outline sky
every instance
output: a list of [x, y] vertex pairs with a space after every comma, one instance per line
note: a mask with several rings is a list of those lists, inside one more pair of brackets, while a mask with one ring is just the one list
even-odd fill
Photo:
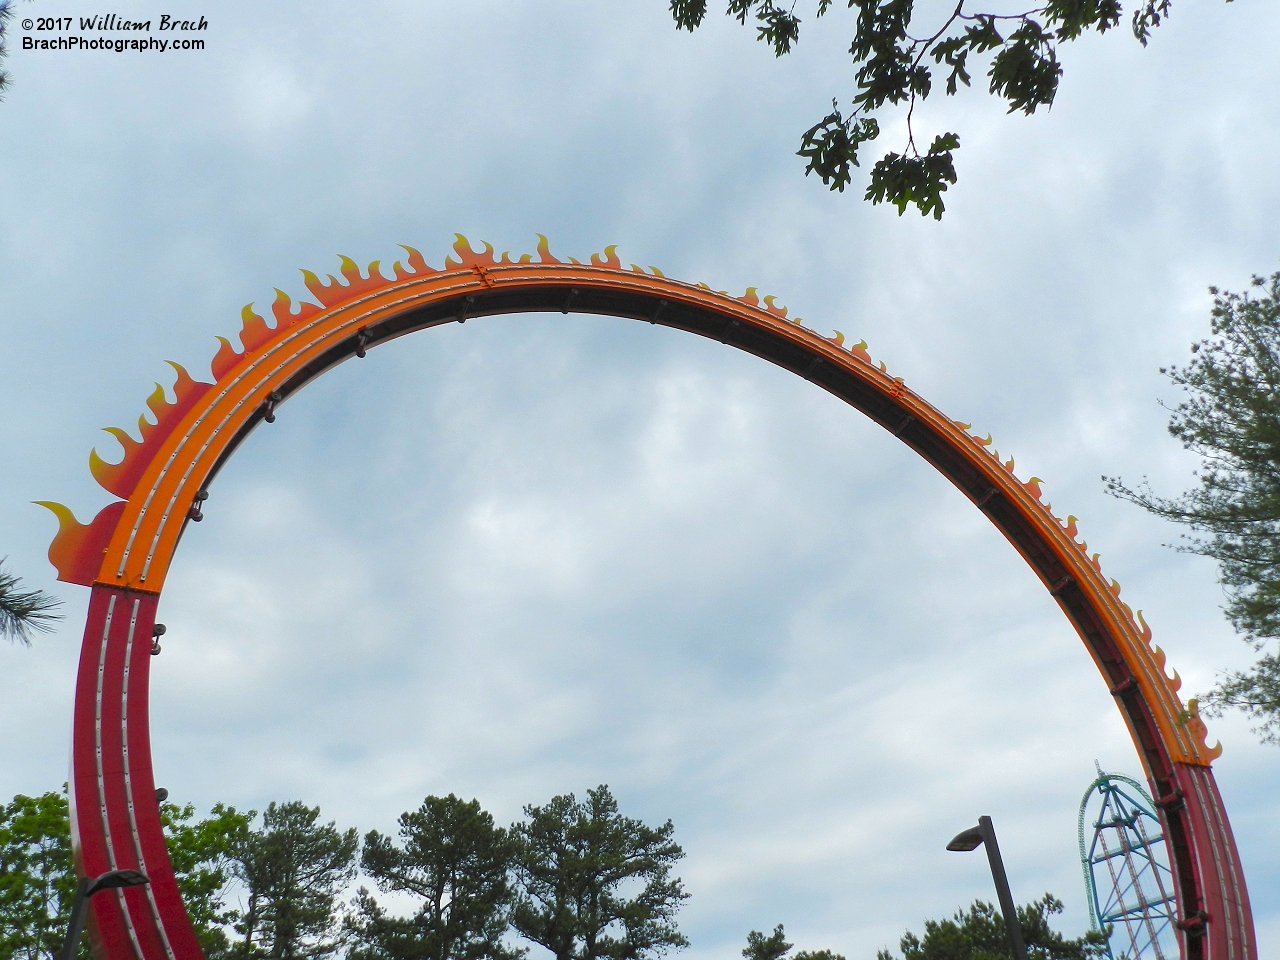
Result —
[[[52, 0], [21, 0], [11, 35], [11, 86], [0, 108], [0, 551], [25, 584], [65, 599], [65, 620], [31, 647], [0, 645], [0, 798], [55, 789], [66, 779], [74, 674], [89, 591], [57, 582], [45, 555], [57, 523], [31, 500], [60, 500], [86, 521], [111, 498], [88, 475], [88, 450], [120, 455], [103, 426], [131, 427], [172, 359], [204, 378], [219, 335], [234, 336], [244, 304], [306, 294], [298, 268], [336, 273], [337, 255], [392, 262], [408, 243], [439, 267], [457, 232], [519, 254], [547, 235], [556, 255], [582, 258], [615, 242], [623, 259], [734, 292], [755, 285], [822, 333], [838, 328], [938, 408], [982, 432], [1079, 525], [1194, 695], [1253, 657], [1223, 619], [1214, 563], [1170, 549], [1180, 532], [1103, 492], [1102, 474], [1175, 494], [1191, 485], [1196, 462], [1164, 430], [1178, 393], [1159, 372], [1208, 332], [1211, 284], [1234, 291], [1279, 268], [1280, 6], [1258, 0], [1177, 4], [1145, 50], [1122, 28], [1062, 48], [1063, 84], [1051, 111], [1009, 116], [981, 88], [918, 108], [917, 133], [959, 132], [958, 173], [942, 222], [860, 202], [868, 163], [842, 195], [803, 175], [799, 135], [853, 92], [848, 10], [804, 22], [797, 52], [781, 60], [716, 8], [696, 34], [676, 32], [663, 1], [587, 3], [114, 3], [109, 10]], [[213, 484], [204, 522], [183, 539], [159, 611], [168, 628], [151, 680], [156, 782], [200, 808], [302, 799], [344, 827], [387, 832], [428, 794], [475, 797], [503, 824], [556, 795], [609, 784], [625, 815], [676, 824], [689, 960], [736, 959], [748, 932], [785, 924], [789, 941], [861, 960], [992, 890], [984, 857], [945, 852], [945, 842], [981, 815], [993, 816], [1016, 899], [1056, 893], [1072, 936], [1089, 923], [1076, 839], [1078, 806], [1096, 768], [1144, 776], [1122, 720], [1080, 641], [1033, 573], [969, 501], [890, 435], [809, 383], [718, 343], [622, 319], [553, 314], [452, 324], [387, 344], [317, 380], [250, 437]], [[1208, 723], [1226, 750], [1215, 766], [1250, 884], [1262, 956], [1280, 954], [1280, 756], [1235, 715]], [[205, 50], [133, 53], [21, 51], [21, 17], [208, 18]], [[899, 117], [873, 146], [901, 149]], [[922, 25], [946, 5], [920, 3]]]

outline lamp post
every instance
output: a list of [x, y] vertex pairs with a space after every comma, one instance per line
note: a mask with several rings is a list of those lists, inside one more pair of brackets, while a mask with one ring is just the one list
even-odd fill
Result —
[[103, 890], [144, 885], [150, 882], [148, 877], [138, 871], [125, 869], [109, 871], [93, 879], [85, 877], [79, 880], [73, 902], [68, 933], [62, 954], [61, 960], [75, 960], [83, 925], [84, 917], [90, 898]]
[[966, 852], [974, 850], [980, 845], [985, 845], [1002, 912], [1016, 960], [1027, 960], [1027, 952], [996, 838], [991, 818], [987, 816], [981, 816], [977, 825], [960, 833], [947, 844], [947, 850]]

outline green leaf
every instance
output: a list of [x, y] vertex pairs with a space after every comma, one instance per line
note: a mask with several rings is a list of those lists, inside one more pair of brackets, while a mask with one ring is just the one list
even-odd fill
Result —
[[764, 24], [758, 28], [758, 40], [768, 42], [773, 46], [776, 56], [780, 57], [789, 52], [798, 38], [800, 20], [789, 11], [775, 7], [770, 3], [760, 10], [756, 17]]
[[876, 204], [888, 202], [896, 206], [901, 216], [909, 205], [915, 205], [923, 217], [933, 213], [934, 218], [940, 220], [945, 209], [942, 197], [949, 185], [956, 182], [952, 151], [959, 148], [959, 137], [951, 132], [937, 137], [925, 156], [910, 157], [894, 153], [888, 154], [875, 165], [864, 199]]
[[1148, 44], [1151, 29], [1159, 26], [1163, 18], [1168, 16], [1172, 0], [1147, 0], [1144, 4], [1135, 9], [1132, 21], [1132, 30], [1135, 37], [1141, 42], [1144, 47]]
[[1009, 113], [1019, 109], [1030, 116], [1039, 106], [1052, 104], [1062, 71], [1050, 39], [1035, 21], [1027, 19], [1009, 39], [1009, 43], [994, 57], [989, 72], [991, 93], [1001, 96], [1009, 102]]
[[803, 134], [801, 147], [797, 155], [808, 159], [805, 174], [816, 172], [831, 190], [842, 192], [851, 179], [851, 166], [859, 166], [857, 154], [860, 143], [878, 138], [879, 128], [875, 119], [869, 117], [845, 119], [833, 100], [833, 112]]
[[670, 0], [670, 10], [676, 23], [677, 29], [685, 29], [691, 32], [702, 24], [707, 8], [706, 0]]

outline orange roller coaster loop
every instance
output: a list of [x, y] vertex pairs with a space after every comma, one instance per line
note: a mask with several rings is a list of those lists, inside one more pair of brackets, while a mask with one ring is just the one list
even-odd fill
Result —
[[1038, 575], [1083, 639], [1122, 714], [1144, 764], [1169, 840], [1180, 914], [1182, 955], [1193, 960], [1256, 960], [1256, 945], [1243, 872], [1210, 765], [1223, 748], [1209, 745], [1194, 699], [1185, 705], [1143, 618], [1131, 609], [1079, 536], [1075, 517], [1059, 519], [1043, 501], [1039, 477], [1020, 480], [990, 441], [942, 414], [871, 357], [865, 342], [849, 345], [841, 331], [824, 337], [753, 287], [738, 297], [620, 261], [613, 245], [583, 261], [556, 258], [541, 235], [535, 254], [496, 256], [491, 244], [478, 253], [461, 234], [439, 270], [412, 248], [385, 273], [376, 260], [366, 270], [342, 256], [339, 277], [302, 272], [313, 301], [296, 302], [278, 289], [269, 322], [249, 305], [243, 309], [239, 349], [223, 337], [211, 364], [212, 383], [194, 379], [178, 364], [172, 402], [159, 384], [146, 402], [155, 421], [140, 418], [138, 440], [122, 429], [107, 428], [125, 449], [118, 464], [90, 454], [91, 473], [116, 499], [84, 525], [59, 503], [41, 502], [58, 516], [59, 530], [48, 553], [62, 580], [92, 587], [76, 695], [72, 779], [73, 818], [78, 867], [86, 876], [121, 868], [142, 869], [153, 883], [93, 900], [95, 950], [107, 960], [197, 960], [201, 955], [169, 866], [153, 792], [147, 709], [150, 649], [159, 597], [185, 525], [199, 519], [208, 486], [242, 440], [295, 392], [332, 366], [405, 334], [442, 324], [507, 313], [571, 312], [639, 319], [721, 341], [781, 366], [839, 397], [893, 433], [952, 481], [997, 526]]

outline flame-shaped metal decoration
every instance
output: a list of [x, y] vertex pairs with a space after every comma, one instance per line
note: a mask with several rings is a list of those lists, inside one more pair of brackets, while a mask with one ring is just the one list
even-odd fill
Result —
[[153, 882], [94, 899], [96, 951], [108, 960], [197, 960], [202, 956], [173, 879], [154, 798], [148, 731], [147, 688], [156, 604], [185, 524], [200, 518], [209, 483], [240, 442], [294, 392], [336, 364], [409, 332], [490, 315], [521, 312], [573, 312], [635, 318], [715, 339], [775, 363], [839, 397], [889, 430], [946, 476], [983, 511], [1035, 571], [1077, 630], [1121, 711], [1143, 762], [1166, 828], [1180, 909], [1183, 955], [1194, 960], [1256, 960], [1256, 945], [1243, 871], [1210, 766], [1222, 747], [1210, 747], [1194, 701], [1184, 705], [1140, 611], [1135, 615], [1079, 536], [1076, 518], [1059, 519], [1042, 499], [1041, 479], [1020, 480], [990, 441], [970, 433], [970, 425], [949, 419], [872, 359], [864, 340], [849, 346], [843, 333], [821, 336], [753, 287], [739, 298], [632, 264], [625, 269], [612, 246], [584, 261], [558, 259], [540, 235], [535, 255], [498, 256], [487, 242], [479, 252], [461, 234], [438, 270], [413, 248], [385, 274], [376, 260], [366, 270], [342, 256], [339, 277], [302, 273], [313, 300], [297, 303], [277, 289], [269, 323], [250, 304], [243, 309], [239, 348], [222, 337], [211, 365], [212, 383], [195, 380], [179, 365], [172, 403], [159, 385], [146, 402], [156, 422], [141, 418], [139, 438], [109, 427], [125, 451], [117, 464], [91, 453], [90, 468], [101, 485], [118, 498], [83, 525], [63, 505], [47, 502], [60, 524], [49, 555], [62, 580], [93, 587], [76, 694], [72, 786], [78, 869], [88, 876], [119, 868], [141, 869]]

